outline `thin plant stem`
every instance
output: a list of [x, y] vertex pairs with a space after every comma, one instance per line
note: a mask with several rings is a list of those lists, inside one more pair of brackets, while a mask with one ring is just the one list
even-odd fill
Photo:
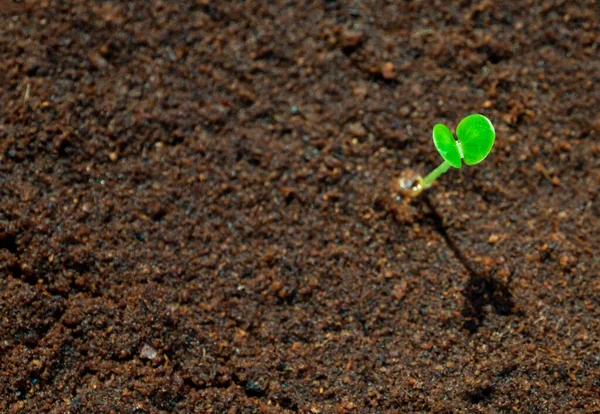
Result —
[[448, 162], [444, 161], [443, 163], [436, 168], [423, 179], [421, 180], [420, 184], [424, 189], [430, 187], [433, 182], [442, 174], [446, 172], [451, 166]]

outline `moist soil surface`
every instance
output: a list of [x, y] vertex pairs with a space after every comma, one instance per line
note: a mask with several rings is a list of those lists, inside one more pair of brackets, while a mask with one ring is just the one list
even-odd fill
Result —
[[[0, 8], [0, 413], [286, 413], [472, 412], [591, 413], [600, 411], [600, 114], [600, 16], [597, 1], [311, 1], [1, 1]], [[492, 153], [480, 165], [449, 170], [422, 196], [407, 200], [398, 194], [395, 182], [409, 169], [425, 174], [442, 162], [431, 142], [432, 126], [440, 121], [452, 128], [469, 113], [482, 113], [493, 121], [497, 135]]]

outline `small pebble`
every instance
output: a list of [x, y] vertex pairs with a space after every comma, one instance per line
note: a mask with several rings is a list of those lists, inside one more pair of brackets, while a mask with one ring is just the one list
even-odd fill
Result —
[[356, 137], [361, 138], [366, 136], [367, 135], [367, 131], [366, 130], [362, 124], [357, 122], [358, 123], [353, 123], [348, 126], [348, 130], [350, 134]]
[[392, 79], [396, 76], [394, 64], [390, 62], [386, 62], [382, 67], [381, 72], [382, 76], [386, 79]]
[[142, 347], [142, 349], [140, 353], [140, 357], [143, 358], [152, 360], [156, 358], [158, 353], [157, 350], [146, 344]]
[[408, 284], [406, 280], [402, 280], [399, 284], [395, 284], [392, 290], [392, 294], [396, 300], [400, 300], [403, 299], [406, 294], [408, 288]]
[[346, 30], [342, 33], [341, 42], [343, 47], [353, 47], [359, 44], [365, 35], [361, 32], [353, 30]]

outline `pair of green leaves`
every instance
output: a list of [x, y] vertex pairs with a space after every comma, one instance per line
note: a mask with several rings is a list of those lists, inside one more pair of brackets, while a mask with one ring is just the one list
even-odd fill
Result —
[[495, 133], [494, 128], [489, 119], [482, 115], [478, 114], [472, 114], [461, 120], [457, 126], [456, 133], [458, 141], [455, 140], [449, 128], [442, 124], [436, 124], [433, 129], [433, 135], [434, 145], [444, 160], [453, 167], [460, 168], [462, 164], [461, 159], [463, 159], [467, 165], [474, 165], [484, 160], [490, 152], [495, 140]]

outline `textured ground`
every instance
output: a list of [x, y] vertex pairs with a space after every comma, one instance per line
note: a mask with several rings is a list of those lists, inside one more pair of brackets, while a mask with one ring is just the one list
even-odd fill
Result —
[[[600, 412], [600, 114], [600, 14], [597, 1], [296, 1], [2, 1], [0, 14], [0, 413], [23, 413], [482, 412], [587, 413]], [[407, 167], [426, 173], [441, 161], [430, 141], [432, 125], [440, 121], [453, 128], [463, 116], [475, 112], [486, 114], [495, 124], [498, 139], [491, 155], [481, 165], [447, 172], [425, 196], [407, 203], [394, 195], [394, 182]]]

